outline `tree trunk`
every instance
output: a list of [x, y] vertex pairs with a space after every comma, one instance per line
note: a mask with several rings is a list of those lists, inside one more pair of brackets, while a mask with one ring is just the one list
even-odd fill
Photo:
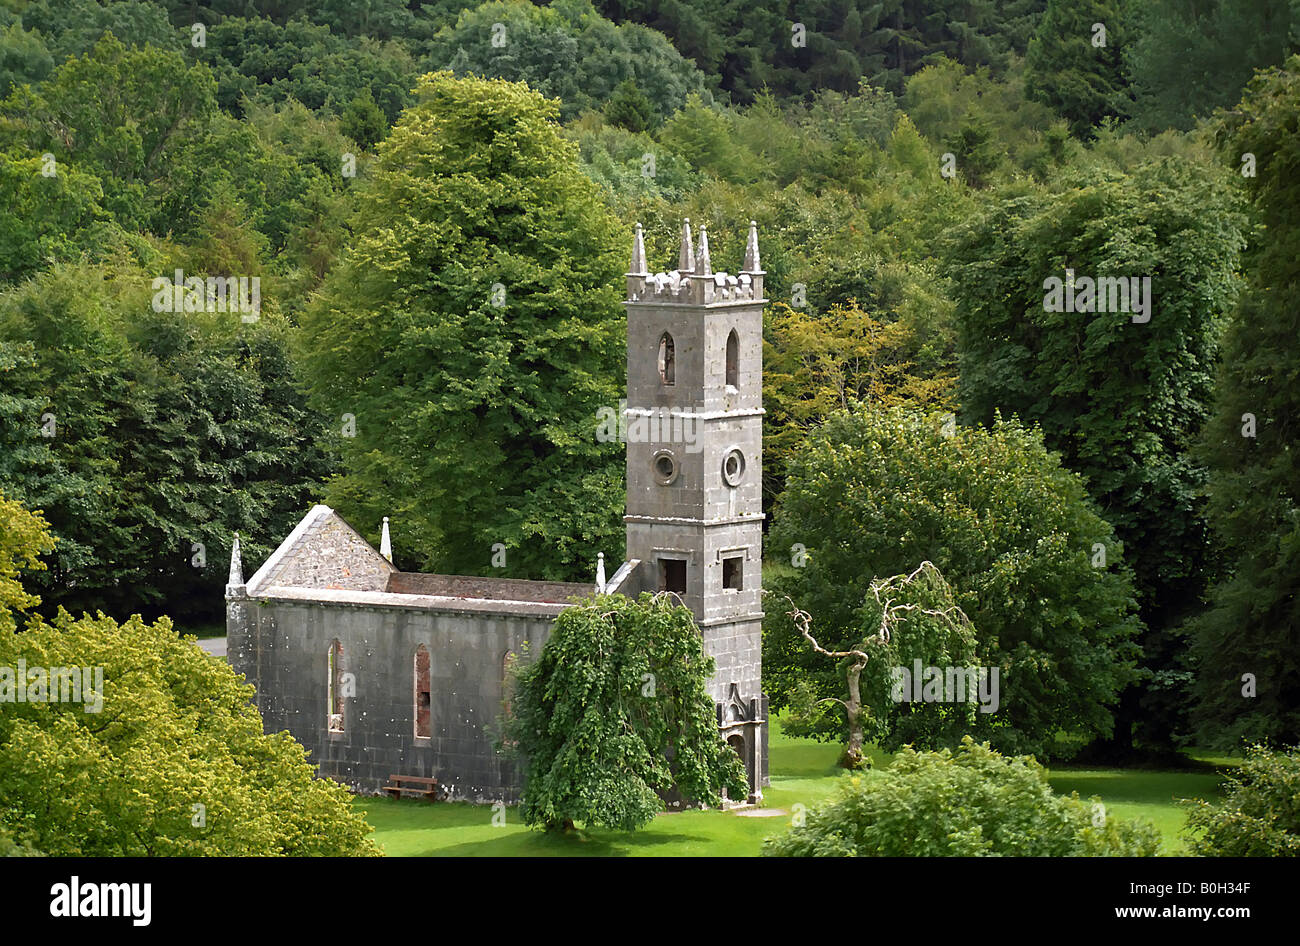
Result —
[[855, 660], [848, 668], [847, 680], [849, 697], [845, 704], [849, 730], [849, 739], [843, 755], [842, 763], [846, 769], [859, 769], [865, 766], [864, 745], [864, 732], [862, 722], [862, 707], [860, 689], [860, 675], [865, 666], [865, 660]]

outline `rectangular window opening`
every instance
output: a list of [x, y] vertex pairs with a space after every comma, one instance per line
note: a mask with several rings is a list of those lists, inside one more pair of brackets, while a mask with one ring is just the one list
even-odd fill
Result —
[[673, 559], [659, 559], [660, 579], [660, 591], [685, 595], [687, 588], [687, 582], [686, 561]]
[[722, 560], [723, 588], [727, 590], [743, 590], [743, 556], [726, 557]]

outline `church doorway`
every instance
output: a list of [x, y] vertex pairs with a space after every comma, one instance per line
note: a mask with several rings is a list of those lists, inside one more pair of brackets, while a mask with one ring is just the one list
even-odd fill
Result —
[[746, 738], [738, 732], [727, 737], [727, 743], [739, 757], [745, 766], [747, 781], [751, 789], [755, 783], [751, 755], [748, 751]]

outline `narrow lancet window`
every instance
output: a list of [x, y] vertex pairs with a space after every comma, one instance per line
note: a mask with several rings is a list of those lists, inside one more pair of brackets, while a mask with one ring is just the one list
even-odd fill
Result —
[[343, 670], [343, 652], [341, 644], [338, 640], [333, 640], [328, 652], [328, 731], [340, 733], [345, 732]]
[[725, 384], [738, 389], [739, 374], [738, 366], [739, 358], [739, 346], [737, 332], [733, 329], [730, 333], [726, 342], [725, 367]]
[[658, 358], [658, 369], [661, 382], [666, 385], [675, 385], [675, 346], [672, 336], [665, 331], [660, 340]]
[[416, 649], [414, 663], [414, 702], [415, 736], [419, 738], [429, 738], [431, 734], [430, 717], [431, 698], [430, 683], [430, 661], [427, 649], [422, 643]]

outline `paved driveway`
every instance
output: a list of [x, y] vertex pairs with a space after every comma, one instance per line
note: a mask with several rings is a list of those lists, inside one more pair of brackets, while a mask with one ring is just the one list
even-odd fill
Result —
[[197, 642], [201, 648], [208, 653], [214, 656], [223, 657], [227, 657], [227, 638], [226, 637], [214, 638], [201, 639]]

